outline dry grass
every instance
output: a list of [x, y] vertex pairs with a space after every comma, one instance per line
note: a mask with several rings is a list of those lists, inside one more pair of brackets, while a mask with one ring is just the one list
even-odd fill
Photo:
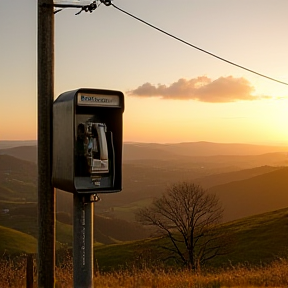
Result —
[[0, 259], [0, 286], [1, 288], [12, 287], [25, 287], [26, 283], [25, 277], [26, 273], [26, 258], [22, 256], [17, 257], [12, 260], [3, 255], [3, 258]]
[[[288, 287], [288, 259], [280, 259], [269, 265], [258, 267], [253, 267], [249, 265], [244, 265], [236, 267], [232, 266], [228, 268], [211, 272], [191, 273], [193, 272], [185, 270], [177, 271], [166, 271], [159, 268], [154, 270], [146, 268], [147, 269], [132, 268], [124, 270], [112, 272], [101, 272], [97, 271], [94, 278], [94, 288], [108, 288], [112, 287], [123, 288], [204, 288], [244, 287], [246, 288], [263, 287]], [[0, 287], [3, 288], [22, 288], [26, 287], [25, 273], [26, 267], [26, 258], [20, 256], [12, 260], [10, 259], [0, 259]], [[71, 259], [60, 267], [56, 267], [55, 271], [56, 275], [56, 288], [69, 288], [73, 287], [73, 281], [72, 264]], [[34, 288], [38, 287], [35, 281]], [[36, 270], [34, 278], [36, 279]]]

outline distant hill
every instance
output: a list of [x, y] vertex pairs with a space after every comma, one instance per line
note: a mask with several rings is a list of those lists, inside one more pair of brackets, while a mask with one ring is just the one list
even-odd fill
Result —
[[[244, 180], [259, 175], [273, 171], [288, 165], [288, 158], [286, 148], [282, 146], [277, 147], [271, 146], [240, 144], [228, 144], [200, 142], [192, 143], [166, 144], [124, 143], [123, 178], [123, 191], [120, 193], [100, 195], [103, 201], [97, 203], [97, 212], [104, 215], [121, 217], [126, 220], [134, 220], [134, 210], [150, 203], [152, 199], [165, 192], [168, 185], [181, 181], [191, 181], [200, 183], [205, 189], [235, 181]], [[26, 146], [0, 150], [0, 207], [8, 207], [7, 201], [37, 202], [37, 164], [16, 158], [14, 156], [36, 160], [36, 146]], [[57, 211], [72, 213], [72, 194], [57, 190]], [[216, 154], [208, 156], [192, 156], [198, 154]], [[258, 152], [268, 152], [265, 154], [252, 154]], [[282, 207], [271, 206], [271, 210]], [[228, 155], [232, 150], [236, 155]], [[277, 151], [272, 154], [268, 151]], [[241, 155], [245, 152], [250, 154]], [[219, 153], [226, 153], [224, 156]]]
[[[287, 177], [286, 168], [280, 167], [263, 166], [254, 168], [229, 172], [214, 174], [208, 168], [205, 174], [205, 169], [202, 170], [205, 176], [199, 177], [200, 173], [192, 169], [186, 170], [182, 173], [177, 170], [162, 169], [146, 169], [138, 167], [128, 166], [124, 170], [129, 168], [128, 172], [124, 174], [124, 188], [122, 192], [110, 195], [100, 195], [104, 200], [98, 204], [97, 209], [113, 207], [111, 214], [124, 219], [134, 219], [134, 214], [136, 210], [150, 204], [154, 198], [165, 192], [166, 188], [171, 184], [180, 181], [191, 181], [199, 184], [204, 188], [219, 195], [225, 209], [225, 221], [236, 219], [246, 216], [282, 208], [288, 205]], [[249, 209], [245, 207], [249, 204], [249, 199], [243, 190], [259, 198], [255, 203], [255, 207], [251, 204]], [[269, 177], [269, 173], [274, 171], [279, 173], [276, 186], [273, 177]], [[261, 183], [267, 183], [266, 185], [267, 193], [262, 193], [263, 188]], [[270, 201], [271, 195], [275, 194], [276, 200]], [[242, 199], [239, 203], [233, 199]], [[189, 172], [191, 174], [189, 179]]]
[[249, 144], [233, 143], [221, 143], [205, 142], [190, 142], [171, 144], [142, 143], [124, 143], [124, 159], [128, 160], [143, 159], [159, 159], [158, 153], [160, 153], [160, 157], [165, 154], [166, 159], [173, 159], [178, 156], [203, 156], [226, 155], [258, 155], [270, 153], [281, 152], [288, 152], [288, 146], [280, 146], [258, 145]]
[[36, 183], [37, 171], [37, 167], [35, 163], [28, 161], [22, 160], [18, 158], [8, 155], [0, 155], [0, 179], [3, 180], [3, 178], [7, 178], [7, 176], [10, 176], [10, 178], [13, 176], [17, 177], [18, 180], [23, 180], [31, 181], [35, 183]]
[[[242, 193], [241, 186], [245, 184], [241, 182], [246, 181], [250, 178], [270, 172], [280, 170], [280, 166], [263, 166], [246, 169], [240, 169], [240, 167], [232, 167], [234, 157], [236, 157], [237, 165], [242, 161], [244, 167], [247, 160], [249, 168], [252, 162], [251, 158], [261, 160], [260, 162], [264, 163], [270, 159], [279, 161], [286, 158], [285, 153], [281, 152], [280, 153], [248, 156], [215, 156], [205, 157], [207, 163], [190, 162], [191, 158], [182, 162], [181, 161], [147, 160], [137, 160], [123, 164], [123, 191], [119, 193], [99, 196], [104, 200], [97, 204], [97, 213], [101, 213], [105, 215], [121, 217], [122, 219], [134, 221], [134, 212], [137, 207], [142, 207], [148, 204], [147, 199], [151, 200], [163, 193], [170, 184], [181, 181], [193, 181], [200, 184], [205, 188], [209, 188], [214, 189], [222, 197], [228, 214], [227, 220], [235, 219], [241, 217], [267, 211], [274, 209], [282, 208], [285, 202], [278, 201], [275, 205], [270, 200], [269, 192], [261, 195], [262, 188], [261, 184], [264, 180], [256, 178], [252, 181], [260, 182], [258, 188], [250, 187], [245, 188], [251, 194], [259, 195], [261, 201], [265, 203], [261, 205], [262, 211], [255, 203], [255, 210], [242, 207], [239, 213], [233, 207], [238, 205], [233, 199]], [[31, 162], [22, 160], [8, 155], [0, 155], [0, 208], [10, 208], [6, 201], [26, 202], [37, 202], [37, 165]], [[66, 193], [58, 190], [57, 195], [57, 211], [72, 212], [73, 202], [71, 193]], [[234, 216], [230, 215], [229, 209], [233, 209]], [[227, 158], [231, 159], [231, 163], [226, 164]], [[282, 189], [273, 193], [280, 193], [284, 188], [283, 184]], [[230, 185], [236, 186], [231, 190]], [[230, 195], [227, 191], [234, 191]], [[134, 202], [133, 206], [128, 206]], [[270, 186], [267, 183], [266, 188]], [[283, 177], [287, 178], [284, 173]]]
[[249, 178], [267, 173], [284, 168], [282, 167], [277, 167], [269, 166], [265, 165], [267, 166], [256, 167], [254, 168], [235, 171], [224, 173], [218, 173], [198, 178], [193, 181], [198, 184], [199, 184], [204, 188], [206, 189], [215, 186], [231, 182], [244, 180]]
[[215, 186], [207, 190], [218, 195], [224, 207], [224, 221], [229, 221], [237, 219], [286, 207], [288, 207], [288, 167], [283, 168], [247, 179], [239, 181], [235, 181], [221, 185]]
[[27, 146], [35, 146], [37, 145], [37, 141], [35, 140], [23, 140], [25, 141], [17, 140], [0, 140], [0, 149], [4, 149], [16, 147]]
[[[269, 167], [265, 166], [246, 170], [222, 174], [218, 174], [216, 178], [212, 175], [200, 179], [209, 186], [213, 183], [219, 182], [224, 184], [214, 186], [209, 188], [209, 192], [215, 193], [219, 196], [224, 208], [224, 220], [225, 222], [265, 212], [288, 207], [288, 167]], [[95, 212], [104, 214], [95, 216], [95, 241], [108, 244], [123, 241], [145, 238], [146, 233], [134, 224], [124, 221], [111, 218], [111, 216], [122, 216], [126, 219], [133, 220], [135, 210], [149, 204], [153, 197], [152, 192], [145, 191], [145, 186], [139, 184], [139, 182], [135, 182], [134, 193], [131, 189], [131, 199], [126, 195], [126, 204], [120, 201], [117, 202], [117, 197], [123, 197], [124, 192], [111, 195], [100, 195], [104, 200], [97, 203], [95, 207]], [[37, 213], [36, 204], [26, 204], [19, 202], [18, 206], [12, 203], [0, 202], [2, 208], [10, 208], [10, 217], [6, 218], [1, 217], [0, 225], [16, 229], [23, 232], [26, 232], [36, 237], [37, 232], [36, 225], [36, 217]], [[72, 194], [58, 191], [58, 209], [61, 210], [59, 206], [68, 208], [68, 212], [72, 210]], [[72, 217], [66, 212], [60, 212], [58, 221], [63, 222], [66, 226], [60, 226], [66, 231], [71, 232]], [[158, 195], [159, 191], [164, 191], [166, 186], [160, 190], [160, 185], [154, 196]], [[61, 239], [67, 239], [66, 234], [62, 234]], [[128, 218], [124, 215], [130, 215]]]
[[[170, 144], [144, 143], [127, 142], [123, 144], [123, 161], [140, 160], [175, 160], [180, 159], [181, 161], [185, 159], [185, 157], [201, 157], [225, 155], [232, 156], [245, 156], [258, 155], [283, 152], [288, 156], [288, 146], [257, 145], [236, 143], [221, 143], [205, 142], [190, 142]], [[17, 158], [33, 162], [37, 162], [37, 152], [36, 141], [15, 141], [17, 142], [9, 141], [0, 141], [0, 155], [5, 154], [17, 157]]]
[[26, 160], [35, 163], [37, 162], [37, 150], [36, 146], [30, 146], [26, 145], [28, 146], [12, 147], [14, 148], [2, 149], [0, 151], [0, 155], [9, 155], [18, 158], [22, 160]]
[[7, 155], [0, 155], [0, 200], [13, 201], [37, 201], [37, 193], [36, 189], [37, 183], [37, 167], [34, 163], [27, 161], [21, 160], [17, 158]]

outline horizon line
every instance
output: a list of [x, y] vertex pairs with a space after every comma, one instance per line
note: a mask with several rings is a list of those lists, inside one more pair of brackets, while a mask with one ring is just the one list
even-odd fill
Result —
[[[133, 141], [129, 140], [127, 141], [123, 141], [123, 144], [147, 144], [170, 145], [184, 144], [195, 143], [203, 143], [222, 144], [229, 144], [254, 145], [259, 145], [264, 146], [262, 145], [269, 146], [288, 146], [288, 143], [280, 142], [269, 142], [271, 143], [264, 142], [266, 143], [262, 142], [254, 143], [256, 142], [251, 143], [245, 142], [218, 142], [205, 140], [189, 141], [169, 142], [161, 142], [141, 141]], [[29, 140], [4, 140], [0, 139], [0, 142], [9, 142], [11, 143], [16, 142], [14, 143], [21, 142], [36, 142], [37, 144], [37, 139]]]

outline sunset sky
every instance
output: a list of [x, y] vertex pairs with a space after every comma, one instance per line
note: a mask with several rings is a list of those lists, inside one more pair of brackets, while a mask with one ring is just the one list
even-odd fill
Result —
[[[63, 92], [79, 88], [98, 88], [120, 90], [125, 94], [124, 130], [124, 141], [168, 143], [195, 141], [288, 145], [288, 85], [275, 82], [229, 64], [204, 53], [167, 36], [126, 15], [112, 6], [108, 7], [102, 4], [92, 13], [83, 12], [76, 17], [77, 9], [67, 9], [55, 14], [55, 99]], [[237, 64], [280, 81], [288, 83], [288, 40], [286, 31], [288, 26], [288, 0], [182, 0], [178, 1], [164, 0], [137, 1], [133, 0], [113, 0], [116, 6], [148, 22], [185, 41]], [[0, 85], [1, 89], [0, 104], [0, 140], [32, 140], [37, 138], [37, 0], [0, 0], [0, 37], [1, 41], [0, 66]]]

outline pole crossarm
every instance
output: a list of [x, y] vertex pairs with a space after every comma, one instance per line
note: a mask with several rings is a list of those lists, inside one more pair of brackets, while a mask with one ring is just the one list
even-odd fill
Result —
[[42, 4], [43, 7], [48, 7], [63, 8], [61, 9], [55, 10], [54, 13], [55, 14], [58, 12], [62, 11], [62, 9], [69, 8], [80, 8], [81, 10], [74, 15], [78, 15], [83, 11], [92, 13], [98, 6], [97, 5], [95, 0], [88, 5], [75, 4], [71, 4], [65, 3], [67, 4], [55, 3], [51, 4], [45, 3]]

